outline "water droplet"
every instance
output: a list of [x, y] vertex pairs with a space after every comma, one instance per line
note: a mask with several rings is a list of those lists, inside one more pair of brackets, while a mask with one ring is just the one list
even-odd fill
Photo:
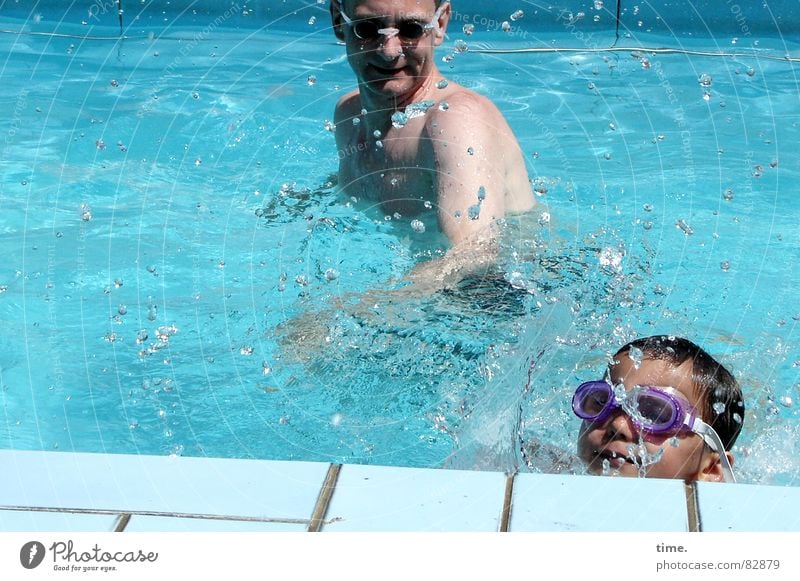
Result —
[[377, 130], [373, 131], [373, 135], [376, 139], [380, 139], [382, 136], [382, 135], [381, 131], [376, 129]]
[[443, 89], [447, 87], [449, 83], [448, 82], [446, 79], [443, 79], [438, 82], [437, 81], [436, 87], [439, 89]]
[[300, 274], [302, 275], [297, 275], [295, 278], [295, 283], [302, 287], [307, 286], [309, 283], [308, 278], [304, 275]]
[[149, 273], [154, 274], [158, 273], [157, 272], [157, 270], [156, 266], [152, 265], [147, 265], [146, 269]]
[[698, 78], [698, 82], [701, 86], [706, 87], [710, 87], [712, 84], [712, 76], [706, 73], [702, 73]]
[[467, 149], [467, 153], [471, 156], [474, 155], [474, 148], [472, 147], [468, 147]]
[[192, 93], [192, 98], [195, 100], [199, 100], [200, 98], [200, 97], [199, 93], [195, 91], [195, 92]]
[[194, 165], [197, 167], [201, 166], [202, 162], [202, 160], [198, 158], [196, 160], [195, 158]]
[[118, 87], [119, 85], [118, 81], [116, 79], [112, 79], [110, 83], [111, 86], [114, 87]]
[[503, 32], [510, 32], [512, 27], [511, 28], [511, 24], [507, 21], [503, 21], [502, 25], [501, 23], [501, 28]]
[[141, 344], [148, 340], [148, 332], [145, 330], [141, 330], [137, 333], [136, 342], [137, 344]]
[[343, 417], [340, 413], [336, 413], [331, 417], [330, 422], [332, 426], [337, 427], [341, 424]]
[[316, 22], [316, 16], [311, 16], [308, 21], [309, 26], [310, 25], [314, 25]]
[[786, 395], [779, 398], [779, 403], [783, 406], [788, 408], [793, 406], [793, 400], [790, 396]]
[[619, 272], [621, 269], [621, 265], [624, 255], [623, 251], [608, 247], [603, 249], [602, 249], [599, 255], [599, 263], [601, 267], [608, 269], [614, 272]]
[[632, 361], [634, 368], [638, 370], [641, 366], [642, 361], [644, 357], [644, 354], [642, 350], [636, 347], [631, 347], [628, 353], [628, 358]]
[[545, 211], [540, 214], [537, 221], [540, 226], [545, 226], [550, 223], [551, 219], [551, 217], [550, 213]]
[[746, 71], [746, 73], [749, 77], [753, 77], [755, 74], [755, 69], [751, 67], [748, 67]]
[[463, 40], [459, 39], [454, 44], [454, 51], [459, 54], [468, 52], [469, 48], [468, 44]]
[[468, 218], [471, 220], [478, 220], [480, 216], [480, 203], [473, 205], [469, 206], [467, 210], [468, 212]]
[[652, 204], [646, 203], [643, 206], [644, 211], [648, 212], [652, 212], [654, 207], [653, 206]]
[[676, 227], [683, 231], [685, 235], [689, 236], [695, 232], [693, 230], [685, 220], [680, 219], [676, 221]]
[[615, 131], [616, 129], [616, 125], [612, 122], [613, 123], [609, 123], [608, 127], [611, 131]]
[[355, 126], [359, 125], [360, 123], [360, 118], [358, 117], [354, 117], [352, 120], [352, 124]]
[[424, 233], [426, 229], [424, 223], [417, 219], [415, 219], [411, 221], [410, 225], [412, 229], [413, 230], [418, 233]]
[[247, 345], [245, 345], [240, 348], [240, 354], [244, 356], [248, 356], [253, 355], [254, 351], [254, 347]]
[[129, 429], [134, 430], [138, 428], [139, 427], [139, 423], [137, 420], [133, 419], [129, 421]]
[[734, 193], [732, 189], [728, 189], [727, 188], [723, 194], [723, 199], [726, 201], [732, 201], [734, 197]]
[[86, 222], [91, 221], [93, 216], [91, 206], [87, 203], [85, 203], [80, 205], [80, 216], [82, 221]]
[[[405, 113], [400, 111], [396, 111], [396, 112], [392, 114], [391, 119], [392, 125], [396, 128], [400, 128], [404, 127], [407, 123], [410, 118]], [[380, 131], [376, 130], [377, 135], [374, 137], [380, 137]]]
[[427, 209], [431, 209], [432, 207], [432, 203], [430, 202], [431, 201], [425, 200], [423, 204], [424, 208]]
[[589, 82], [587, 86], [588, 89], [591, 90], [595, 90], [596, 88], [596, 87], [595, 83], [591, 82]]
[[716, 414], [721, 414], [725, 412], [726, 407], [724, 403], [722, 402], [715, 402], [712, 406], [712, 408]]
[[96, 149], [100, 150], [104, 150], [106, 148], [106, 144], [103, 139], [97, 139], [95, 143], [96, 147]]
[[332, 268], [328, 268], [325, 272], [324, 275], [326, 280], [331, 281], [338, 279], [339, 275], [339, 273], [336, 269]]
[[326, 119], [323, 126], [325, 130], [329, 132], [335, 132], [335, 124], [331, 121]]
[[513, 21], [517, 21], [523, 18], [524, 14], [523, 10], [517, 10], [510, 15], [510, 19]]
[[606, 160], [610, 160], [611, 158], [611, 154], [610, 152], [606, 152], [604, 155], [604, 159]]
[[473, 24], [464, 24], [462, 28], [463, 33], [468, 36], [471, 36], [473, 33], [475, 28]]
[[270, 364], [266, 361], [262, 361], [262, 375], [268, 375], [270, 374], [272, 370]]
[[442, 111], [446, 111], [449, 109], [449, 105], [446, 101], [442, 101], [439, 105], [439, 109]]
[[313, 75], [308, 75], [307, 79], [307, 83], [309, 86], [313, 86], [315, 85], [317, 81], [316, 76], [312, 74]]
[[720, 267], [722, 271], [727, 272], [730, 270], [730, 262], [726, 260], [725, 260], [720, 263]]
[[120, 304], [118, 308], [118, 314], [122, 316], [126, 315], [127, 313], [127, 306], [123, 304]]

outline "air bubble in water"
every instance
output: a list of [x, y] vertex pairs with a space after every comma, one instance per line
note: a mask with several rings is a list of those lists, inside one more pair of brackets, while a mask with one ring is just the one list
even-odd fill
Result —
[[645, 203], [643, 206], [644, 211], [648, 212], [652, 212], [653, 210], [653, 205], [648, 203]]
[[468, 216], [470, 220], [478, 220], [480, 216], [480, 203], [476, 204], [468, 207]]
[[411, 221], [410, 225], [413, 230], [418, 233], [423, 233], [427, 230], [423, 222], [417, 219], [415, 219]]
[[746, 73], [749, 77], [753, 77], [755, 74], [755, 69], [751, 67], [748, 67], [746, 71]]
[[448, 82], [446, 79], [443, 79], [438, 82], [437, 81], [436, 87], [439, 89], [443, 89], [447, 87], [449, 83]]
[[[401, 111], [397, 111], [391, 115], [391, 119], [392, 125], [396, 128], [400, 128], [404, 127], [407, 123], [409, 119], [408, 115]], [[380, 135], [375, 135], [376, 137], [380, 137]], [[376, 130], [376, 133], [380, 133], [380, 132]]]
[[336, 413], [331, 417], [330, 422], [332, 426], [337, 427], [341, 424], [343, 417], [340, 413]]
[[538, 220], [537, 220], [539, 225], [541, 226], [545, 226], [550, 223], [551, 219], [551, 216], [549, 212], [542, 212], [539, 216]]
[[100, 150], [104, 150], [106, 148], [106, 144], [103, 139], [97, 139], [95, 143], [96, 147], [96, 149]]
[[112, 87], [118, 87], [119, 85], [118, 81], [114, 79], [112, 79], [110, 83]]
[[253, 354], [254, 350], [253, 346], [245, 345], [240, 348], [240, 354], [245, 356], [249, 356]]
[[324, 275], [326, 280], [328, 281], [332, 281], [338, 279], [339, 275], [339, 273], [336, 269], [332, 268], [328, 268], [325, 272]]
[[517, 10], [510, 15], [510, 19], [513, 21], [517, 21], [523, 18], [525, 13], [521, 10]]
[[712, 406], [712, 408], [716, 414], [721, 414], [725, 412], [726, 407], [724, 403], [722, 402], [715, 402]]
[[474, 27], [475, 28], [473, 24], [464, 24], [462, 28], [463, 33], [468, 36], [472, 35], [474, 31]]
[[309, 86], [313, 86], [316, 84], [317, 80], [315, 75], [311, 74], [312, 75], [308, 75], [307, 79], [307, 83]]
[[503, 21], [502, 25], [501, 23], [501, 28], [503, 32], [509, 32], [511, 29], [511, 24], [507, 21]]
[[734, 197], [734, 193], [732, 189], [726, 189], [724, 193], [723, 194], [723, 198], [725, 201], [729, 201], [733, 200]]
[[446, 111], [449, 109], [449, 105], [446, 101], [442, 101], [439, 105], [439, 109], [442, 111]]
[[311, 16], [308, 21], [309, 26], [310, 25], [314, 25], [316, 22], [316, 18], [315, 16]]
[[467, 149], [467, 153], [471, 156], [474, 155], [474, 148], [472, 147], [468, 147]]
[[373, 135], [376, 139], [380, 139], [382, 136], [382, 135], [381, 131], [376, 129], [376, 130], [373, 131]]
[[120, 304], [118, 308], [118, 314], [122, 316], [126, 315], [127, 313], [127, 306], [123, 304]]
[[87, 203], [85, 203], [80, 205], [80, 216], [82, 221], [86, 222], [91, 221], [93, 216], [91, 206]]
[[469, 48], [468, 44], [463, 40], [459, 39], [454, 44], [454, 51], [457, 53], [463, 53], [468, 52]]
[[624, 254], [623, 252], [613, 248], [605, 248], [601, 250], [599, 257], [599, 262], [600, 266], [615, 271], [621, 270], [621, 265]]

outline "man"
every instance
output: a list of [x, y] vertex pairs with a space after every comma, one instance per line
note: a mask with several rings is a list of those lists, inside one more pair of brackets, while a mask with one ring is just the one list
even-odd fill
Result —
[[493, 261], [492, 224], [509, 213], [527, 211], [535, 204], [520, 148], [503, 116], [489, 100], [443, 77], [435, 63], [433, 50], [443, 42], [452, 10], [448, 0], [332, 0], [330, 10], [336, 36], [346, 44], [348, 61], [358, 80], [358, 89], [342, 96], [335, 109], [336, 141], [339, 154], [339, 187], [348, 195], [379, 204], [386, 215], [398, 213], [406, 220], [418, 220], [416, 229], [439, 227], [453, 245], [444, 260], [419, 265], [408, 277], [417, 284], [435, 279], [434, 287], [446, 285], [451, 280]]

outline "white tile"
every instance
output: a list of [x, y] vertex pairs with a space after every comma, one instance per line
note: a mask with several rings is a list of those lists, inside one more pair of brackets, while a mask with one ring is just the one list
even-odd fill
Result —
[[510, 531], [587, 531], [591, 532], [622, 531], [679, 532], [688, 530], [688, 518], [683, 481], [673, 480], [554, 475], [522, 474], [515, 479], [510, 527]]
[[697, 494], [701, 528], [703, 531], [782, 532], [791, 531], [800, 533], [800, 488], [793, 487], [761, 486], [739, 484], [697, 483]]
[[346, 465], [342, 467], [322, 531], [498, 531], [502, 508], [505, 482], [505, 476], [500, 473]]
[[294, 523], [243, 521], [214, 519], [188, 518], [143, 515], [132, 515], [124, 531], [125, 533], [132, 532], [305, 532], [308, 524]]
[[31, 506], [94, 509], [137, 512], [160, 512], [265, 517], [283, 519], [309, 519], [328, 469], [328, 464], [319, 463], [199, 458], [93, 454], [0, 450], [0, 506]]
[[24, 510], [0, 510], [0, 531], [6, 532], [112, 532], [117, 519], [117, 515], [106, 515]]

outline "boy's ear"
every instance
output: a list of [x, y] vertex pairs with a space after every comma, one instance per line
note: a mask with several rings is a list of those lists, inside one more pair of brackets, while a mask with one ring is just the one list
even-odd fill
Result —
[[[721, 482], [725, 482], [725, 476], [719, 456], [716, 452], [709, 452], [703, 456], [700, 467], [694, 480], [702, 481]], [[730, 451], [726, 451], [725, 454], [732, 468], [734, 461], [734, 456]]]
[[341, 13], [342, 9], [341, 4], [341, 0], [331, 0], [329, 9], [334, 33], [337, 39], [341, 41], [345, 41], [343, 30], [342, 31], [343, 19]]

